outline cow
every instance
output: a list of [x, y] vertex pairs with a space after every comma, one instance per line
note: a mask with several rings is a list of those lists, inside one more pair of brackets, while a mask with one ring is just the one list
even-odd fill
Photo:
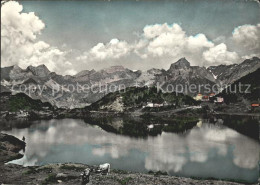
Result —
[[82, 181], [82, 185], [85, 184], [89, 183], [90, 171], [90, 169], [88, 168], [86, 169], [85, 169], [81, 175]]
[[102, 173], [106, 173], [107, 175], [110, 171], [110, 164], [109, 163], [105, 163], [100, 165], [99, 166], [98, 172], [99, 171]]

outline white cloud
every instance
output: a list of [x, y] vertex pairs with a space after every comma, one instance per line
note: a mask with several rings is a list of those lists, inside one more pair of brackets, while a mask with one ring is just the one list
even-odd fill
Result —
[[66, 52], [60, 51], [58, 48], [51, 46], [47, 43], [43, 41], [39, 41], [37, 37], [45, 27], [45, 24], [33, 12], [25, 13], [21, 13], [24, 7], [17, 2], [13, 1], [9, 1], [2, 4], [1, 9], [1, 54], [2, 52], [1, 58], [2, 66], [8, 66], [16, 64], [23, 68], [27, 67], [28, 65], [32, 65], [36, 66], [41, 64], [45, 64], [50, 70], [58, 72], [63, 72], [64, 67], [67, 67], [64, 64]]
[[113, 39], [107, 43], [100, 43], [95, 46], [76, 59], [83, 60], [87, 62], [109, 60], [107, 61], [122, 59], [122, 57], [129, 56], [126, 60], [134, 56], [139, 56], [139, 61], [148, 62], [144, 65], [150, 66], [156, 64], [161, 64], [163, 63], [158, 61], [164, 61], [163, 64], [167, 63], [168, 65], [182, 57], [188, 58], [192, 65], [202, 65], [207, 66], [211, 65], [236, 63], [239, 62], [240, 58], [236, 52], [228, 51], [226, 44], [219, 42], [217, 46], [203, 34], [201, 33], [194, 35], [189, 35], [182, 29], [180, 25], [176, 24], [170, 25], [166, 23], [162, 24], [148, 25], [143, 28], [142, 34], [139, 34], [139, 38], [132, 43], [128, 43], [125, 41], [120, 41], [117, 39]]
[[78, 60], [86, 60], [91, 61], [96, 60], [115, 59], [128, 55], [131, 50], [131, 46], [125, 41], [119, 41], [119, 40], [115, 38], [110, 41], [110, 42], [105, 44], [103, 43], [98, 43], [97, 45], [90, 49], [90, 51], [86, 52], [81, 56], [77, 57]]
[[[228, 47], [224, 43], [225, 37], [216, 38], [213, 43], [204, 34], [200, 33], [196, 35], [188, 35], [179, 24], [174, 24], [170, 25], [166, 23], [162, 24], [147, 25], [143, 28], [142, 33], [138, 34], [138, 39], [129, 43], [125, 41], [115, 38], [106, 43], [99, 43], [83, 53], [79, 53], [68, 51], [62, 51], [58, 48], [38, 39], [38, 36], [45, 27], [45, 24], [33, 12], [27, 13], [22, 13], [23, 7], [18, 2], [10, 1], [1, 5], [1, 51], [2, 53], [1, 58], [2, 66], [8, 66], [16, 64], [24, 68], [30, 65], [37, 65], [44, 64], [52, 71], [64, 74], [75, 74], [76, 70], [82, 70], [82, 65], [75, 65], [75, 61], [79, 63], [83, 61], [87, 62], [91, 66], [103, 68], [112, 65], [122, 64], [132, 68], [145, 69], [155, 67], [159, 67], [168, 68], [170, 64], [182, 57], [186, 57], [190, 61], [192, 65], [203, 65], [207, 66], [211, 65], [237, 63], [243, 58], [250, 56], [260, 56], [260, 46], [258, 42], [260, 39], [260, 24], [255, 26], [251, 25], [244, 25], [237, 28], [233, 31], [232, 39], [238, 46], [244, 47], [244, 51], [250, 50], [250, 52], [244, 53], [238, 53], [229, 51]], [[64, 44], [61, 48], [64, 50], [68, 47]], [[72, 60], [76, 57], [77, 61]]]
[[159, 25], [159, 24], [147, 26], [144, 29], [144, 34], [145, 39], [150, 39], [148, 44], [147, 46], [147, 50], [148, 54], [153, 55], [151, 56], [159, 57], [167, 55], [167, 56], [176, 57], [188, 55], [200, 54], [201, 52], [200, 51], [207, 48], [214, 46], [212, 42], [208, 40], [204, 34], [198, 34], [195, 36], [188, 36], [178, 24], [169, 25], [165, 23], [161, 25]]
[[149, 25], [145, 26], [143, 30], [143, 34], [145, 38], [152, 39], [159, 36], [163, 33], [166, 33], [178, 35], [182, 38], [185, 33], [182, 29], [178, 24], [169, 25], [166, 23], [163, 24], [161, 24]]
[[125, 41], [120, 41], [117, 39], [113, 39], [108, 43], [100, 43], [95, 46], [85, 53], [77, 58], [77, 60], [83, 60], [88, 62], [98, 60], [109, 60], [118, 59], [130, 55], [130, 57], [134, 55], [140, 56], [139, 60], [150, 60], [154, 58], [161, 58], [162, 60], [165, 58], [170, 58], [172, 62], [184, 56], [194, 59], [194, 64], [200, 64], [202, 56], [202, 52], [214, 46], [212, 42], [208, 40], [204, 34], [198, 34], [194, 36], [188, 36], [182, 28], [177, 24], [168, 25], [167, 22], [163, 24], [148, 25], [144, 27], [143, 32], [139, 37], [139, 39], [132, 43], [128, 43]]
[[243, 60], [248, 59], [252, 59], [250, 58], [256, 57], [260, 58], [260, 53], [257, 54], [253, 53], [254, 54], [245, 55], [241, 57]]
[[233, 32], [232, 37], [236, 44], [237, 44], [241, 47], [242, 47], [246, 48], [249, 53], [251, 51], [260, 53], [260, 42], [259, 44], [260, 36], [260, 24], [256, 24], [258, 25], [243, 25], [236, 28], [235, 28]]
[[148, 54], [152, 54], [154, 56], [160, 56], [169, 54], [174, 56], [181, 52], [180, 50], [184, 47], [185, 33], [181, 28], [179, 25], [175, 24], [173, 26], [169, 26], [166, 24], [161, 25], [155, 24], [157, 25], [146, 26], [144, 29], [144, 37], [148, 39], [151, 39], [147, 47]]
[[202, 48], [209, 48], [215, 45], [210, 41], [208, 40], [204, 34], [198, 34], [195, 36], [189, 36], [186, 41], [187, 45], [187, 48], [193, 50], [199, 49]]
[[208, 62], [208, 64], [214, 65], [225, 64], [229, 64], [236, 63], [239, 59], [238, 53], [234, 52], [227, 51], [227, 46], [223, 43], [218, 45], [217, 45], [204, 52], [203, 51], [203, 55], [204, 59]]
[[73, 69], [69, 69], [65, 71], [65, 74], [69, 75], [73, 75], [77, 74], [77, 71]]
[[170, 58], [174, 61], [184, 56], [191, 60], [190, 62], [194, 65], [204, 65], [206, 66], [220, 64], [224, 64], [237, 63], [240, 58], [236, 52], [232, 52], [228, 51], [227, 46], [223, 43], [216, 45], [211, 41], [207, 39], [205, 35], [201, 33], [194, 36], [188, 36], [182, 28], [177, 24], [169, 25], [165, 23], [161, 25], [159, 24], [146, 26], [143, 31], [143, 37], [139, 43], [142, 42], [142, 47], [144, 47], [143, 52], [137, 51], [136, 53], [141, 57], [145, 56], [145, 58], [153, 57]]

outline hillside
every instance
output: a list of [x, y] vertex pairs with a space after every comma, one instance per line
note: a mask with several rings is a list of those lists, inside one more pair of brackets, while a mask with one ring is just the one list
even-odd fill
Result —
[[[240, 101], [245, 100], [252, 102], [259, 102], [260, 100], [260, 68], [259, 68], [254, 72], [250, 73], [247, 75], [234, 82], [231, 86], [225, 89], [220, 93], [216, 96], [220, 96], [224, 97], [226, 103], [235, 103]], [[241, 86], [241, 90], [239, 92], [239, 84], [241, 84], [244, 86]], [[248, 90], [247, 88], [248, 86]]]
[[20, 110], [24, 110], [29, 111], [34, 110], [38, 111], [47, 109], [52, 110], [53, 108], [51, 104], [47, 102], [43, 103], [43, 102], [39, 100], [35, 100], [26, 95], [22, 93], [19, 93], [15, 95], [10, 94], [12, 93], [6, 92], [2, 92], [4, 93], [0, 93], [0, 102], [1, 106], [0, 107], [0, 111], [6, 111], [15, 112]]
[[247, 59], [242, 62], [243, 63], [238, 64], [226, 65], [212, 66], [208, 67], [208, 71], [209, 71], [213, 74], [216, 79], [224, 84], [231, 84], [238, 80], [244, 76], [257, 70], [260, 66], [260, 59], [257, 57], [252, 57], [254, 58]]
[[139, 109], [147, 106], [148, 103], [152, 104], [156, 104], [161, 107], [179, 107], [185, 105], [196, 105], [199, 103], [198, 102], [194, 100], [194, 99], [187, 95], [181, 94], [176, 95], [176, 93], [164, 93], [161, 91], [157, 92], [157, 88], [155, 87], [147, 88], [149, 87], [138, 87], [140, 88], [133, 87], [129, 87], [131, 88], [126, 88], [124, 92], [116, 91], [118, 92], [110, 93], [104, 97], [100, 100], [94, 103], [90, 106], [86, 107], [86, 109], [91, 110], [95, 110], [112, 111], [121, 112], [129, 110]]

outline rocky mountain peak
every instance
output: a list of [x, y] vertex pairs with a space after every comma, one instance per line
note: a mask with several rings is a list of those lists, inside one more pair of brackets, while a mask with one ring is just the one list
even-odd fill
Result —
[[229, 84], [248, 74], [249, 73], [253, 72], [259, 68], [260, 66], [260, 59], [257, 57], [252, 57], [254, 58], [247, 59], [242, 62], [243, 63], [237, 64], [225, 65], [211, 66], [206, 69], [213, 74], [215, 78], [223, 83], [228, 84]]
[[14, 69], [14, 66], [7, 66], [9, 67], [5, 67], [1, 68], [1, 72], [6, 71], [10, 72], [10, 71]]
[[[137, 82], [141, 85], [153, 86], [159, 82], [166, 85], [169, 84], [198, 84], [196, 85], [205, 84], [213, 85], [218, 83], [225, 84], [230, 84], [236, 80], [246, 75], [255, 71], [260, 68], [260, 59], [256, 57], [248, 59], [239, 64], [212, 66], [208, 68], [197, 66], [190, 66], [190, 63], [184, 58], [179, 59], [178, 61], [172, 64], [169, 70], [159, 69], [151, 69], [143, 72], [139, 71], [135, 71], [125, 68], [122, 66], [113, 66], [99, 71], [91, 70], [87, 70], [80, 72], [74, 76], [66, 76], [58, 75], [54, 72], [50, 72], [44, 64], [37, 67], [31, 66], [24, 70], [17, 66], [13, 66], [4, 68], [1, 68], [1, 80], [5, 80], [10, 84], [16, 81], [18, 81], [24, 84], [28, 83], [41, 84], [47, 83], [51, 78], [56, 83], [53, 85], [65, 85], [79, 82], [79, 83], [99, 85], [100, 84], [126, 84], [126, 87], [134, 86]], [[51, 103], [59, 107], [65, 106], [66, 107], [81, 107], [98, 100], [105, 95], [103, 92], [86, 95], [86, 93], [76, 92], [74, 93], [66, 92], [63, 96], [52, 102], [53, 95], [49, 91], [45, 90], [42, 96], [36, 93], [30, 96], [35, 97], [47, 102], [49, 97]], [[7, 84], [5, 88], [10, 88]]]
[[22, 69], [17, 65], [16, 65], [12, 66], [12, 68], [13, 70], [17, 70], [21, 71]]
[[158, 69], [154, 68], [151, 69], [146, 71], [149, 73], [152, 74], [161, 74], [163, 70]]
[[26, 70], [32, 72], [33, 75], [41, 77], [45, 77], [49, 75], [50, 73], [49, 69], [43, 64], [41, 65], [40, 65], [36, 67], [29, 65], [31, 66], [28, 66]]
[[80, 72], [75, 75], [73, 76], [77, 78], [80, 77], [87, 76], [96, 72], [93, 68], [92, 70], [85, 70]]
[[104, 69], [105, 72], [109, 73], [120, 72], [118, 71], [123, 71], [126, 69], [124, 67], [119, 65], [120, 66], [112, 66], [106, 69]]
[[180, 59], [176, 62], [172, 64], [171, 63], [170, 70], [178, 69], [189, 68], [190, 66], [190, 64], [185, 57], [184, 57]]
[[1, 76], [1, 80], [10, 80], [10, 76], [9, 78], [10, 74], [10, 72], [13, 70], [14, 66], [11, 66], [7, 67], [1, 68], [1, 74], [0, 72]]
[[252, 57], [252, 58], [244, 60], [241, 64], [244, 65], [248, 65], [249, 63], [249, 65], [253, 63], [260, 63], [260, 58], [256, 57]]

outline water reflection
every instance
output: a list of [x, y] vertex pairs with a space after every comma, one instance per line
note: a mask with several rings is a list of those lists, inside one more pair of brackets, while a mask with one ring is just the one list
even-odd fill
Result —
[[22, 159], [12, 162], [24, 165], [39, 165], [56, 162], [76, 162], [90, 164], [97, 164], [105, 162], [109, 162], [115, 168], [144, 172], [151, 170], [157, 171], [158, 170], [165, 171], [173, 175], [238, 179], [254, 182], [258, 179], [259, 144], [257, 141], [250, 138], [220, 124], [210, 124], [200, 120], [195, 127], [184, 134], [168, 133], [162, 132], [162, 134], [155, 137], [149, 136], [145, 139], [141, 138], [135, 138], [107, 132], [96, 126], [86, 124], [83, 120], [65, 119], [61, 120], [37, 121], [28, 128], [20, 129], [15, 129], [5, 132], [20, 138], [25, 136], [27, 144], [25, 155]]

